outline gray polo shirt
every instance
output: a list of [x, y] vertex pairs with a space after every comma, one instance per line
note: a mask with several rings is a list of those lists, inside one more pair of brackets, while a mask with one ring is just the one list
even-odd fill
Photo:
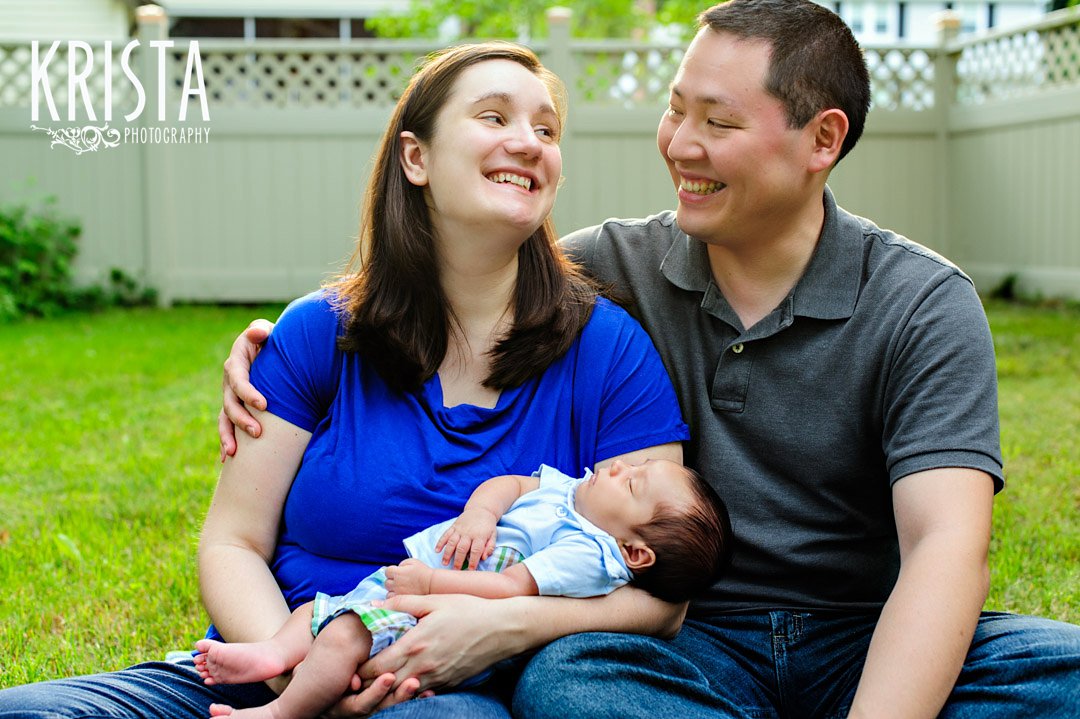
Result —
[[1002, 484], [994, 352], [986, 317], [970, 280], [955, 266], [932, 251], [840, 209], [826, 189], [824, 228], [810, 265], [791, 293], [774, 311], [747, 331], [712, 280], [706, 246], [679, 230], [671, 211], [637, 220], [611, 220], [566, 236], [563, 246], [597, 278], [613, 286], [652, 337], [673, 380], [691, 434], [685, 461], [706, 476], [728, 504], [736, 537], [733, 569], [690, 611], [695, 615], [755, 608], [880, 609], [899, 573], [899, 552], [891, 499], [891, 484], [914, 472], [941, 467], [973, 467], [994, 476], [997, 490]]

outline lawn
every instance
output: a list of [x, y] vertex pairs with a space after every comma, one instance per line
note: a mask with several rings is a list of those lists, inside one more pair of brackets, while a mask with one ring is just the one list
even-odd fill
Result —
[[[198, 529], [217, 474], [216, 420], [221, 363], [235, 334], [253, 315], [275, 316], [279, 308], [228, 308], [196, 306], [164, 310], [142, 309], [73, 316], [0, 326], [0, 584], [0, 687], [66, 675], [115, 668], [189, 646], [200, 635], [207, 621], [198, 601], [194, 554]], [[996, 503], [990, 608], [1035, 613], [1080, 623], [1080, 309], [991, 304], [989, 311], [998, 349], [1003, 439], [1009, 485]]]

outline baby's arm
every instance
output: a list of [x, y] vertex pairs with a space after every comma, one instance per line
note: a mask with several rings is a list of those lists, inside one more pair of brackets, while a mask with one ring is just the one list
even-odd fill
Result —
[[436, 543], [435, 550], [443, 552], [442, 563], [460, 570], [468, 559], [468, 569], [475, 569], [481, 560], [489, 557], [494, 549], [496, 525], [501, 517], [519, 497], [539, 487], [539, 478], [516, 475], [503, 475], [486, 480], [475, 489], [458, 518]]
[[539, 595], [539, 589], [531, 573], [523, 563], [516, 564], [503, 571], [465, 572], [454, 570], [432, 568], [415, 559], [407, 559], [399, 565], [386, 568], [386, 588], [390, 594], [466, 594], [479, 597], [495, 599], [519, 596]]

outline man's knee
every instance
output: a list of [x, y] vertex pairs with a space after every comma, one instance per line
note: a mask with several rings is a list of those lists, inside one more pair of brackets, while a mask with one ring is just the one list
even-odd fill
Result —
[[555, 641], [538, 652], [527, 664], [519, 680], [513, 699], [513, 715], [522, 719], [565, 719], [570, 716], [588, 716], [592, 692], [598, 684], [604, 683], [610, 693], [610, 685], [602, 681], [604, 676], [616, 672], [626, 643], [646, 639], [632, 635], [597, 633], [584, 633], [571, 635]]
[[1040, 618], [1008, 614], [985, 613], [979, 623], [965, 665], [941, 716], [949, 719], [985, 716], [1006, 717], [1074, 717], [1080, 683], [1080, 626]]

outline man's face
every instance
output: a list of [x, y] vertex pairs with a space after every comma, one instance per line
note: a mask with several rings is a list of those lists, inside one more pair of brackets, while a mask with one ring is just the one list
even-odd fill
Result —
[[765, 41], [741, 40], [731, 34], [702, 29], [690, 45], [671, 86], [669, 107], [660, 121], [657, 137], [658, 147], [667, 164], [678, 194], [678, 223], [685, 232], [707, 243], [732, 247], [784, 237], [796, 229], [800, 209], [817, 194], [816, 201], [820, 205], [820, 192], [812, 187], [806, 165], [813, 144], [812, 123], [803, 129], [790, 129], [783, 104], [764, 90], [763, 83], [769, 65], [770, 47]]

